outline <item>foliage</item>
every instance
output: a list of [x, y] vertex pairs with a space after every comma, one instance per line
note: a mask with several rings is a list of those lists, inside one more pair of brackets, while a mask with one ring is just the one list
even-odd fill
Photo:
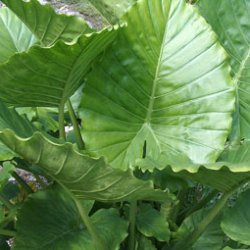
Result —
[[[0, 249], [24, 250], [29, 249], [110, 250], [114, 249], [143, 250], [167, 249], [176, 250], [191, 249], [196, 250], [249, 249], [249, 195], [248, 184], [250, 177], [249, 137], [250, 131], [249, 102], [249, 43], [250, 21], [248, 16], [249, 2], [242, 0], [157, 1], [143, 0], [117, 1], [75, 0], [47, 1], [52, 4], [41, 4], [36, 0], [2, 0], [5, 6], [0, 8], [0, 162]], [[73, 15], [61, 14], [53, 9], [61, 4], [74, 11]], [[90, 24], [91, 20], [98, 20], [102, 23]]]

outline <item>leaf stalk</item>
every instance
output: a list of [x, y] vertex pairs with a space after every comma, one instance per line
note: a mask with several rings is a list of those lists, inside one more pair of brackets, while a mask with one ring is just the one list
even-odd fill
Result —
[[76, 142], [79, 150], [83, 150], [85, 146], [84, 142], [81, 135], [79, 126], [78, 124], [76, 115], [73, 108], [70, 100], [67, 101], [67, 106], [69, 113], [69, 115], [73, 125], [74, 131], [76, 138]]
[[103, 245], [101, 240], [98, 236], [94, 227], [90, 219], [82, 205], [79, 201], [80, 200], [74, 199], [75, 203], [81, 217], [81, 218], [87, 229], [92, 238], [93, 241], [96, 246], [96, 250], [105, 250], [105, 246]]
[[59, 112], [59, 137], [65, 141], [66, 141], [66, 137], [64, 123], [64, 103], [60, 105], [58, 110]]
[[137, 206], [137, 201], [135, 200], [136, 201], [131, 201], [130, 205], [129, 218], [129, 224], [130, 222], [129, 231], [128, 248], [128, 250], [134, 250], [135, 248], [135, 226], [136, 222]]
[[[188, 249], [193, 245], [206, 229], [211, 222], [215, 219], [227, 202], [229, 198], [232, 194], [234, 190], [223, 194], [221, 198], [208, 213], [207, 215], [191, 233], [171, 248], [171, 250], [179, 250]], [[164, 248], [162, 249], [167, 249], [165, 248]]]

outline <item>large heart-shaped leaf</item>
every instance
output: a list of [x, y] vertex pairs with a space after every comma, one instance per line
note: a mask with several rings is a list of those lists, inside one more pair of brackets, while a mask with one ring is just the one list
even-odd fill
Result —
[[0, 67], [0, 73], [1, 77], [0, 84], [1, 89], [0, 98], [11, 105], [20, 106], [42, 106], [57, 107], [64, 104], [71, 95], [75, 92], [82, 82], [84, 76], [89, 69], [93, 60], [113, 40], [117, 33], [117, 29], [109, 30], [105, 29], [97, 33], [83, 35], [77, 40], [71, 44], [67, 44], [62, 41], [58, 41], [54, 46], [45, 48], [34, 46], [27, 52], [14, 55], [8, 62]]
[[223, 230], [230, 238], [243, 244], [250, 245], [250, 212], [249, 208], [250, 204], [250, 192], [249, 190], [240, 195], [240, 196], [233, 208], [227, 208], [224, 214], [223, 221], [222, 219], [221, 226]]
[[229, 54], [232, 68], [232, 73], [237, 90], [237, 97], [236, 110], [233, 133], [231, 139], [238, 142], [243, 138], [250, 139], [250, 100], [249, 96], [250, 90], [250, 46], [249, 48], [250, 40], [250, 20], [249, 16], [250, 6], [250, 2], [245, 0], [201, 0], [198, 2], [200, 11], [217, 34], [221, 43]]
[[22, 52], [26, 50], [32, 46], [36, 41], [35, 37], [30, 30], [26, 27], [22, 21], [18, 18], [7, 8], [1, 8], [0, 11], [0, 63], [4, 63], [5, 62], [12, 56], [16, 53], [18, 52]]
[[215, 161], [223, 148], [231, 125], [231, 114], [234, 104], [234, 89], [231, 80], [225, 52], [220, 46], [214, 33], [192, 6], [188, 6], [183, 0], [169, 1], [170, 0], [156, 1], [142, 0], [137, 3], [125, 17], [128, 26], [121, 31], [113, 46], [106, 53], [102, 60], [88, 78], [84, 93], [82, 105], [83, 131], [87, 148], [94, 155], [105, 155], [114, 167], [125, 169], [134, 164], [135, 159], [142, 156], [144, 147], [147, 156], [157, 158], [160, 153], [165, 153], [169, 156], [183, 154], [196, 163], [206, 163]]
[[155, 190], [152, 182], [140, 180], [133, 176], [131, 171], [124, 172], [119, 170], [115, 170], [107, 164], [103, 158], [98, 159], [94, 159], [75, 150], [71, 143], [61, 144], [53, 142], [39, 132], [32, 133], [34, 130], [27, 120], [21, 117], [12, 109], [8, 109], [1, 103], [0, 110], [0, 139], [11, 149], [26, 160], [41, 167], [54, 179], [63, 186], [77, 198], [91, 199], [103, 201], [115, 201], [144, 199], [155, 200], [165, 200], [175, 198], [167, 191]]
[[44, 46], [49, 46], [53, 44], [60, 39], [67, 43], [71, 42], [83, 34], [91, 31], [91, 30], [83, 19], [79, 17], [74, 16], [60, 15], [56, 13], [50, 5], [42, 5], [36, 0], [31, 0], [27, 1], [23, 0], [1, 0], [4, 4], [16, 14], [27, 26], [31, 31]]
[[[17, 217], [17, 235], [15, 239], [14, 248], [16, 250], [32, 250], [37, 249], [58, 250], [62, 249], [73, 250], [96, 250], [95, 243], [87, 231], [85, 226], [82, 222], [74, 202], [60, 189], [51, 189], [46, 191], [36, 193], [30, 196], [24, 204]], [[105, 247], [110, 250], [115, 250], [119, 248], [120, 243], [124, 240], [127, 235], [127, 223], [119, 217], [118, 212], [114, 209], [110, 209], [106, 210], [102, 209], [92, 215], [90, 219]]]

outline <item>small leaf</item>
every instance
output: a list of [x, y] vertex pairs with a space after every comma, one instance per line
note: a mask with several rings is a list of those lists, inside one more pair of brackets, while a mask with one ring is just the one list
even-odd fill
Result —
[[138, 237], [137, 238], [137, 246], [136, 250], [157, 250], [155, 246], [153, 244], [151, 240], [141, 235]]
[[11, 160], [15, 157], [15, 153], [14, 153], [0, 141], [0, 161], [6, 161]]
[[7, 161], [3, 163], [3, 165], [2, 169], [0, 173], [0, 190], [2, 190], [2, 189], [8, 181], [11, 176], [11, 173], [15, 170], [15, 166], [11, 163]]
[[221, 226], [223, 230], [230, 238], [243, 244], [250, 245], [250, 209], [249, 211], [250, 203], [250, 190], [247, 191], [241, 194], [233, 208], [227, 208], [225, 211], [221, 224]]
[[[60, 188], [55, 188], [33, 194], [32, 194], [24, 204], [17, 217], [17, 235], [14, 242], [14, 250], [41, 249], [53, 250], [57, 249], [78, 250], [95, 250], [95, 244], [91, 238], [85, 226], [82, 222], [76, 207], [74, 203], [68, 195]], [[127, 223], [119, 217], [118, 212], [114, 209], [101, 209], [91, 216], [91, 220], [97, 232], [103, 243], [108, 249], [113, 250], [118, 249], [120, 244], [127, 236]]]
[[170, 237], [170, 231], [168, 223], [160, 212], [152, 207], [150, 204], [143, 204], [139, 206], [137, 214], [136, 223], [137, 228], [144, 236], [149, 237], [154, 237], [159, 241], [169, 241]]

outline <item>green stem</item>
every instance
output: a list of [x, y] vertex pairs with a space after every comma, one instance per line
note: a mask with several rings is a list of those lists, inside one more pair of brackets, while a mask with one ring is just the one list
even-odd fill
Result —
[[14, 231], [2, 229], [0, 229], [0, 235], [8, 236], [13, 237], [17, 236], [16, 235], [16, 232]]
[[59, 137], [65, 141], [66, 141], [66, 137], [64, 123], [64, 104], [61, 104], [59, 107]]
[[83, 150], [85, 146], [84, 143], [84, 142], [81, 135], [79, 126], [77, 120], [77, 118], [71, 103], [68, 99], [67, 106], [69, 112], [70, 118], [72, 122], [74, 130], [75, 135], [76, 137], [76, 141], [78, 148], [78, 149]]
[[137, 206], [137, 201], [131, 201], [130, 205], [129, 218], [129, 224], [130, 222], [129, 229], [129, 237], [128, 246], [128, 250], [134, 250], [135, 248], [135, 226], [136, 222]]
[[13, 207], [14, 209], [14, 206], [4, 195], [0, 193], [0, 200], [10, 211]]
[[103, 245], [101, 240], [98, 236], [92, 223], [90, 219], [82, 205], [77, 199], [74, 199], [76, 205], [82, 220], [86, 227], [88, 231], [92, 238], [92, 239], [96, 246], [96, 250], [104, 250], [106, 249], [104, 245]]
[[33, 193], [33, 191], [29, 185], [15, 172], [13, 172], [12, 175], [20, 186], [24, 187], [23, 188], [27, 193], [28, 194]]
[[224, 207], [232, 193], [232, 190], [231, 192], [225, 193], [221, 198], [208, 213], [207, 215], [190, 234], [171, 248], [171, 250], [179, 250], [188, 249], [193, 245], [206, 229], [209, 224], [213, 221], [220, 212], [223, 207]]

